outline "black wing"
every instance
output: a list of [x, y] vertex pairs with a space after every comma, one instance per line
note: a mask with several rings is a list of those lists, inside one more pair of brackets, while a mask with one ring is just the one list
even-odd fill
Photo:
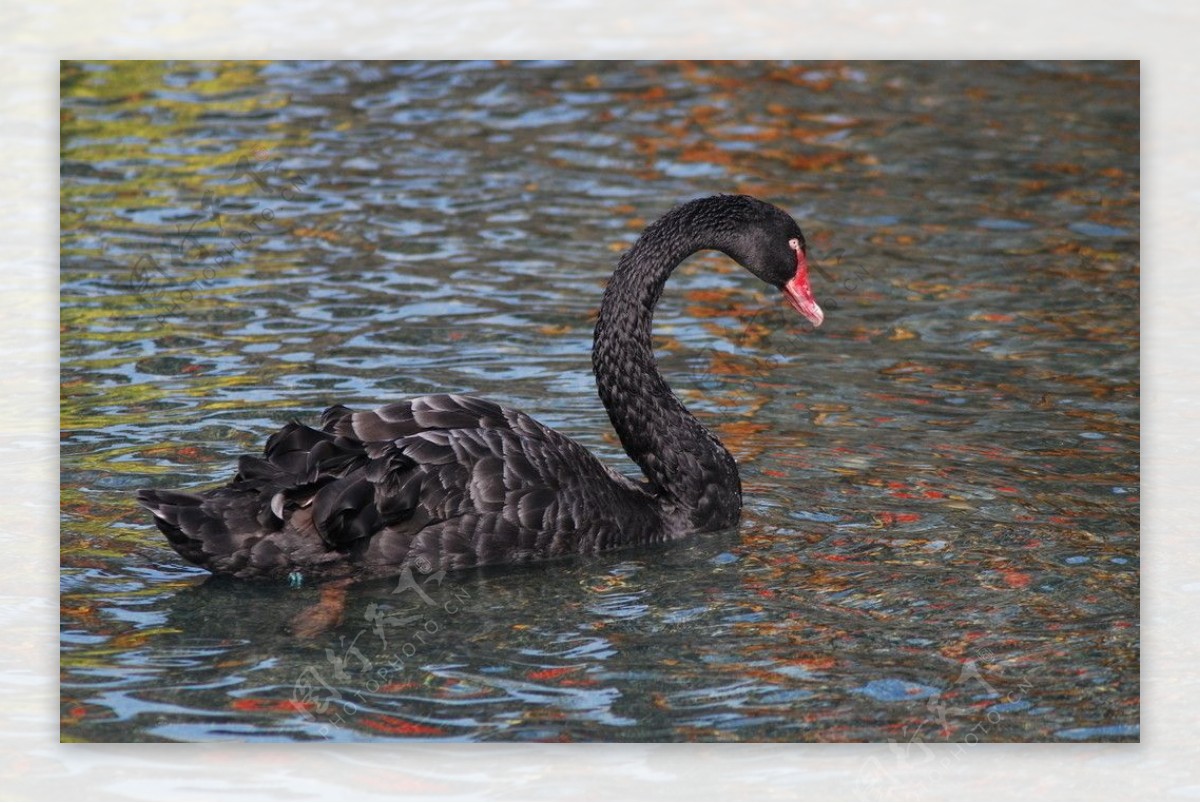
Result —
[[668, 537], [661, 512], [644, 488], [604, 465], [579, 445], [522, 413], [477, 398], [441, 393], [357, 413], [339, 405], [325, 411], [319, 431], [293, 422], [270, 438], [262, 458], [243, 457], [231, 485], [200, 495], [147, 491], [138, 495], [181, 555], [213, 571], [248, 576], [278, 576], [296, 570], [329, 574], [384, 575], [411, 565], [422, 571], [525, 562], [572, 553], [591, 553], [627, 543], [646, 543]]

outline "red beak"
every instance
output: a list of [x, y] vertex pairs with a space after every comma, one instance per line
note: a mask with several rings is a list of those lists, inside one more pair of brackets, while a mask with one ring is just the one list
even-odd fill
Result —
[[812, 323], [814, 327], [819, 327], [823, 321], [824, 316], [823, 312], [815, 299], [809, 283], [806, 255], [802, 249], [796, 249], [797, 265], [794, 277], [786, 283], [783, 289], [786, 299], [793, 308]]

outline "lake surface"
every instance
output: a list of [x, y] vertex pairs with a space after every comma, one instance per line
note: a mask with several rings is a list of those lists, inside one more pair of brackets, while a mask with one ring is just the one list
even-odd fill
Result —
[[[125, 63], [65, 63], [62, 72], [61, 286], [62, 402], [61, 738], [70, 741], [321, 740], [890, 741], [916, 761], [921, 742], [1137, 740], [1139, 719], [1139, 79], [1136, 63], [716, 63]], [[131, 497], [137, 487], [197, 489], [228, 481], [238, 460], [291, 418], [313, 423], [334, 402], [365, 408], [427, 392], [471, 392], [526, 411], [632, 473], [596, 396], [588, 358], [595, 308], [618, 254], [673, 203], [716, 192], [748, 192], [790, 209], [806, 233], [825, 325], [814, 333], [769, 289], [722, 257], [702, 254], [676, 272], [655, 318], [659, 363], [679, 395], [738, 457], [747, 505], [739, 528], [653, 549], [426, 581], [370, 583], [346, 593], [341, 617], [302, 637], [294, 624], [309, 610], [330, 610], [330, 589], [216, 581], [176, 556]]]

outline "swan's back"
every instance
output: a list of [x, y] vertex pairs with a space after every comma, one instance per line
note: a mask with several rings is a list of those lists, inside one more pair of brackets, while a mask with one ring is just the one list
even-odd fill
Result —
[[369, 411], [353, 411], [341, 405], [325, 410], [320, 430], [292, 422], [269, 439], [262, 458], [243, 457], [231, 484], [199, 495], [165, 491], [140, 491], [138, 500], [154, 513], [156, 523], [183, 557], [212, 571], [242, 577], [284, 577], [295, 571], [318, 576], [392, 574], [408, 565], [423, 571], [530, 562], [560, 555], [594, 553], [614, 546], [663, 541], [678, 533], [643, 487], [610, 469], [581, 446], [524, 414], [478, 398], [446, 394], [420, 397]]

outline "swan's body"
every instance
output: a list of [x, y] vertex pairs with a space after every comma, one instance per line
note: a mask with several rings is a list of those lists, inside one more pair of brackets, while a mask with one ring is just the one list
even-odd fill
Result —
[[519, 563], [671, 540], [689, 533], [731, 527], [741, 515], [741, 489], [734, 457], [680, 404], [655, 367], [650, 334], [653, 309], [672, 270], [691, 254], [704, 249], [722, 250], [761, 278], [782, 289], [793, 306], [817, 326], [823, 317], [809, 290], [803, 235], [783, 210], [746, 196], [715, 196], [680, 205], [650, 227], [621, 260], [604, 296], [595, 332], [593, 363], [601, 397], [627, 453], [644, 470], [646, 482], [635, 482], [604, 465], [581, 446], [524, 414], [481, 399], [456, 395], [425, 396], [365, 412], [338, 406], [325, 411], [320, 430], [291, 422], [268, 440], [263, 458], [243, 457], [231, 484], [198, 494], [144, 489], [137, 495], [175, 549], [186, 559], [213, 572], [247, 578], [283, 578], [297, 571], [313, 576], [385, 576], [411, 566], [422, 572]]

